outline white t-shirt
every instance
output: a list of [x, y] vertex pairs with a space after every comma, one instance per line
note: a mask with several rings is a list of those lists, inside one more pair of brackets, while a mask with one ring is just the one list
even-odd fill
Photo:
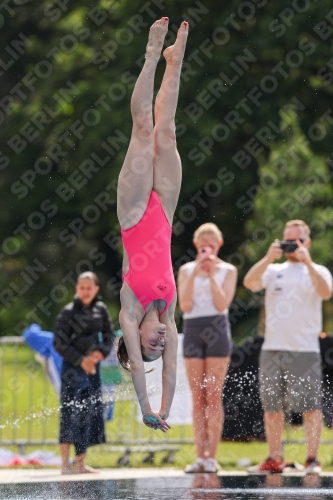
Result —
[[[211, 316], [228, 313], [228, 308], [221, 312], [219, 312], [215, 306], [211, 290], [210, 280], [208, 276], [206, 277], [197, 276], [194, 278], [193, 299], [193, 305], [191, 310], [183, 314], [183, 318], [186, 319]], [[222, 287], [228, 271], [232, 266], [226, 262], [222, 262], [218, 271], [214, 275], [215, 280], [217, 281], [218, 285]], [[197, 263], [195, 260], [184, 265], [184, 269], [187, 276], [191, 275]]]
[[[322, 299], [316, 290], [312, 282], [307, 266], [299, 262], [295, 263], [287, 261], [280, 264], [270, 264], [262, 276], [262, 286], [266, 289], [265, 300], [266, 317], [265, 324], [265, 338], [262, 350], [280, 350], [306, 352], [319, 352], [319, 335], [322, 330]], [[314, 264], [315, 268], [328, 283], [332, 285], [332, 276], [328, 269], [323, 266]]]

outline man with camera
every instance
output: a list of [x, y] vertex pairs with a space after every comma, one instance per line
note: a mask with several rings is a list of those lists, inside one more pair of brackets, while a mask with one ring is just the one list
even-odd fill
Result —
[[[265, 289], [265, 307], [266, 311], [265, 330], [265, 337], [260, 356], [259, 369], [260, 394], [264, 412], [265, 431], [269, 449], [269, 458], [262, 463], [250, 468], [249, 472], [282, 472], [283, 468], [281, 444], [284, 425], [284, 409], [292, 410], [303, 414], [307, 447], [307, 459], [305, 465], [305, 473], [319, 474], [321, 470], [317, 457], [322, 425], [321, 398], [321, 363], [319, 345], [319, 338], [322, 328], [322, 300], [328, 300], [332, 294], [332, 276], [326, 267], [313, 263], [309, 251], [311, 243], [310, 230], [307, 224], [300, 220], [292, 220], [287, 223], [284, 230], [284, 242], [276, 240], [271, 244], [265, 257], [250, 269], [244, 279], [244, 286], [254, 292]], [[286, 262], [273, 263], [285, 254]]]

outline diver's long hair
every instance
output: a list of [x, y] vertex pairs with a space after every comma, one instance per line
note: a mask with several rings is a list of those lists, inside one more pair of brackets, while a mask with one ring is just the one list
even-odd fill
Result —
[[[123, 336], [120, 336], [118, 343], [117, 356], [119, 364], [125, 371], [130, 372], [131, 372], [130, 362], [128, 353], [125, 342]], [[148, 362], [152, 361], [151, 359], [147, 357], [142, 353], [142, 358], [144, 362]], [[145, 373], [148, 373], [153, 370], [149, 370], [151, 371]]]

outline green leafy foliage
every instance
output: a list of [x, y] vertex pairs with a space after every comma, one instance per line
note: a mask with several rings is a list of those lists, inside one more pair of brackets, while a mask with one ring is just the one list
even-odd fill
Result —
[[246, 225], [251, 240], [246, 247], [245, 251], [248, 258], [253, 263], [261, 259], [266, 252], [269, 244], [276, 238], [281, 239], [284, 226], [287, 221], [293, 219], [302, 219], [310, 226], [312, 239], [311, 252], [313, 260], [333, 270], [332, 258], [333, 226], [333, 190], [331, 180], [333, 171], [330, 159], [313, 153], [309, 146], [306, 138], [300, 129], [295, 114], [283, 116], [281, 127], [284, 131], [281, 138], [272, 148], [269, 161], [259, 161], [259, 179], [256, 188], [256, 195], [253, 212]]
[[[166, 15], [170, 18], [170, 31], [165, 44], [172, 44], [180, 22], [186, 18], [190, 23], [190, 33], [184, 66], [177, 117], [178, 144], [183, 164], [183, 184], [175, 221], [172, 251], [176, 271], [186, 258], [191, 258], [193, 231], [203, 222], [211, 220], [219, 224], [225, 236], [222, 258], [240, 252], [245, 240], [244, 225], [252, 212], [245, 213], [240, 198], [258, 181], [257, 152], [268, 159], [270, 149], [282, 134], [276, 129], [283, 107], [299, 101], [297, 112], [300, 128], [310, 140], [309, 150], [323, 157], [331, 154], [332, 131], [330, 114], [323, 122], [325, 132], [319, 141], [317, 128], [309, 137], [309, 130], [330, 108], [333, 88], [331, 75], [332, 61], [329, 13], [331, 9], [330, 2], [309, 2], [298, 8], [264, 0], [241, 3], [235, 0], [220, 5], [213, 1], [139, 2], [104, 0], [93, 3], [86, 1], [42, 0], [38, 3], [22, 0], [2, 10], [3, 19], [0, 40], [4, 55], [0, 66], [2, 82], [0, 181], [1, 190], [0, 315], [1, 334], [19, 334], [25, 325], [34, 321], [52, 330], [55, 315], [72, 296], [76, 274], [91, 267], [100, 276], [103, 294], [115, 318], [119, 305], [119, 289], [121, 282], [121, 248], [116, 211], [116, 182], [131, 134], [130, 97], [142, 64], [149, 27], [156, 18]], [[164, 65], [161, 60], [156, 80], [156, 90], [161, 80]], [[256, 136], [264, 127], [272, 131], [263, 139]], [[246, 270], [245, 263], [240, 269], [240, 278]], [[327, 28], [317, 28], [324, 21]]]

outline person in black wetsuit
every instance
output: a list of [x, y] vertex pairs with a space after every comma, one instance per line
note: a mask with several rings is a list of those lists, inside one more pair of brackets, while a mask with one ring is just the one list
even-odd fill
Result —
[[[78, 276], [75, 296], [73, 302], [65, 306], [56, 318], [54, 342], [54, 348], [64, 357], [61, 378], [60, 436], [59, 438], [62, 461], [62, 474], [69, 474], [95, 472], [92, 468], [85, 465], [85, 456], [87, 448], [94, 445], [105, 443], [105, 434], [101, 393], [101, 382], [99, 364], [111, 351], [115, 337], [112, 321], [105, 305], [97, 296], [99, 289], [97, 275], [91, 272], [84, 272]], [[70, 444], [74, 444], [76, 454], [75, 469], [69, 464]]]

